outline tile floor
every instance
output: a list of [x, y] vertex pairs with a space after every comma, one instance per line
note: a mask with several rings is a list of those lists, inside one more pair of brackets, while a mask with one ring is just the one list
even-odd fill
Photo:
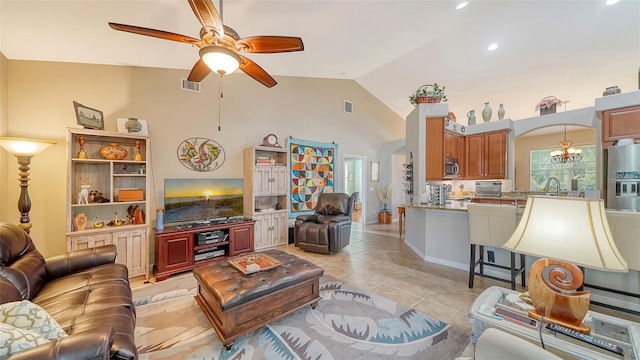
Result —
[[[508, 283], [477, 277], [474, 282], [474, 288], [468, 289], [468, 272], [423, 261], [406, 245], [398, 233], [398, 223], [365, 225], [353, 223], [350, 244], [337, 254], [329, 255], [305, 252], [291, 245], [278, 247], [279, 249], [309, 260], [323, 268], [327, 274], [378, 294], [460, 328], [470, 333], [468, 310], [477, 295], [489, 287], [494, 285], [508, 287]], [[640, 323], [640, 317], [599, 307], [592, 306], [592, 310], [617, 316]], [[470, 344], [461, 356], [472, 356], [474, 350]], [[526, 291], [519, 286], [517, 290]]]

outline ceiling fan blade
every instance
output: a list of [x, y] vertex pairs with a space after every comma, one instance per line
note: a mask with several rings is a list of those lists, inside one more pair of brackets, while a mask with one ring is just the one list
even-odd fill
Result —
[[206, 65], [202, 59], [199, 59], [195, 64], [192, 69], [187, 79], [188, 81], [195, 82], [200, 82], [209, 75], [210, 71], [211, 72], [210, 68]]
[[127, 32], [163, 39], [180, 42], [182, 43], [186, 43], [198, 46], [202, 46], [202, 41], [198, 39], [183, 35], [159, 30], [135, 26], [115, 23], [109, 22], [109, 25], [112, 29]]
[[211, 0], [188, 0], [191, 7], [198, 20], [204, 28], [213, 28], [221, 37], [224, 36], [224, 29], [222, 21], [216, 9]]
[[297, 37], [281, 36], [255, 36], [241, 39], [236, 42], [237, 47], [246, 47], [245, 51], [249, 53], [278, 53], [283, 52], [304, 51], [304, 45], [301, 38]]
[[249, 59], [245, 57], [240, 55], [242, 62], [239, 67], [243, 71], [248, 75], [257, 81], [270, 88], [276, 85], [277, 83], [267, 72], [254, 62]]

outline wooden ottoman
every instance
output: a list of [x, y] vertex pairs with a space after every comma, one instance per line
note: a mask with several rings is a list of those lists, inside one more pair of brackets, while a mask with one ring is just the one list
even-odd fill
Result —
[[280, 261], [281, 265], [272, 269], [247, 275], [230, 265], [226, 259], [217, 260], [192, 270], [198, 284], [198, 292], [195, 299], [216, 331], [226, 349], [230, 349], [236, 339], [273, 321], [308, 305], [315, 309], [319, 300], [319, 280], [325, 270], [309, 262], [279, 250], [270, 250], [262, 252]]

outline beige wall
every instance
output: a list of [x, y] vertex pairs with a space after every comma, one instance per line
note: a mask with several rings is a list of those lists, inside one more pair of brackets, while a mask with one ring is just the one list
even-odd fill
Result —
[[[301, 139], [339, 144], [338, 175], [338, 189], [343, 189], [342, 154], [361, 155], [380, 162], [381, 182], [387, 184], [399, 177], [391, 175], [391, 153], [404, 144], [405, 122], [352, 80], [275, 77], [279, 84], [270, 90], [243, 74], [232, 74], [223, 79], [224, 97], [221, 108], [222, 131], [218, 132], [218, 77], [211, 75], [202, 82], [202, 94], [180, 90], [180, 78], [187, 76], [188, 70], [177, 70], [115, 66], [9, 60], [8, 65], [8, 135], [51, 140], [59, 142], [32, 159], [29, 191], [32, 200], [31, 221], [33, 225], [31, 233], [38, 248], [47, 256], [65, 252], [66, 193], [66, 127], [77, 127], [72, 100], [104, 112], [106, 131], [116, 131], [116, 119], [120, 117], [136, 117], [147, 121], [152, 144], [152, 172], [155, 189], [151, 202], [154, 219], [156, 204], [162, 205], [163, 178], [242, 177], [243, 148], [260, 144], [267, 133], [275, 133], [283, 146], [288, 136]], [[207, 137], [221, 144], [227, 155], [224, 165], [214, 172], [201, 173], [188, 170], [178, 162], [175, 152], [179, 143], [189, 137]], [[3, 191], [0, 206], [7, 209], [1, 220], [17, 223], [19, 219], [16, 207], [19, 187], [13, 182], [17, 177], [17, 164], [2, 172], [0, 183], [9, 183], [9, 191]], [[366, 215], [371, 221], [375, 220], [380, 206], [374, 192], [369, 192], [370, 210]], [[354, 115], [349, 115], [343, 112], [343, 100], [354, 102]]]
[[[558, 143], [563, 140], [564, 132], [552, 134], [522, 137], [516, 139], [514, 144], [515, 174], [516, 183], [514, 189], [523, 189], [530, 190], [530, 151], [536, 149], [543, 149], [547, 148], [551, 151], [553, 149], [560, 148]], [[594, 145], [596, 140], [596, 129], [586, 128], [582, 130], [567, 132], [567, 139], [572, 140], [574, 145]]]

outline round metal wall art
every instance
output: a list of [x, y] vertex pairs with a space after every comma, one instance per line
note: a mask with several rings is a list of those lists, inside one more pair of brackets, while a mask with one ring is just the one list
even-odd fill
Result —
[[222, 166], [225, 160], [226, 156], [225, 152], [221, 145], [213, 140], [207, 138], [196, 137], [192, 138], [189, 138], [181, 142], [177, 150], [177, 156], [182, 165], [193, 171], [206, 172], [213, 171]]

